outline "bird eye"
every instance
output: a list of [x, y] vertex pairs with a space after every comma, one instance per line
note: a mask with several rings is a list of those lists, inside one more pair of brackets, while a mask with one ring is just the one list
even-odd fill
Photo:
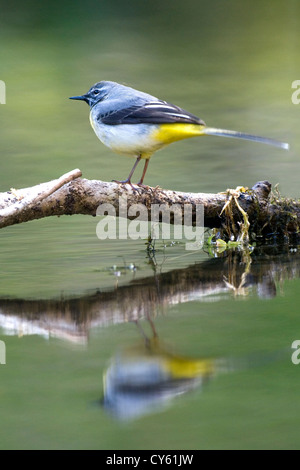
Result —
[[97, 89], [93, 91], [94, 96], [95, 95], [98, 95], [99, 93], [99, 89], [98, 91]]

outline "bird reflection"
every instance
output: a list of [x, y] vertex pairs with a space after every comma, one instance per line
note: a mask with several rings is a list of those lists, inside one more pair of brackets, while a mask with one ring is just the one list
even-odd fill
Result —
[[199, 388], [214, 374], [214, 361], [210, 359], [195, 359], [178, 355], [160, 341], [156, 333], [153, 322], [148, 318], [152, 331], [152, 337], [148, 338], [137, 321], [136, 323], [142, 334], [144, 340], [136, 345], [118, 352], [111, 362], [104, 375], [104, 398], [103, 402], [104, 408], [120, 419], [126, 420], [131, 419], [163, 409], [176, 397], [194, 389]]
[[141, 333], [143, 340], [131, 347], [122, 349], [114, 356], [103, 377], [104, 396], [102, 402], [105, 409], [120, 420], [132, 420], [151, 413], [165, 409], [177, 397], [195, 389], [200, 390], [207, 381], [220, 375], [269, 365], [278, 360], [286, 360], [290, 358], [290, 348], [286, 349], [264, 352], [259, 351], [240, 357], [192, 358], [179, 355], [159, 339], [152, 321], [149, 316], [148, 320], [152, 331], [151, 337], [147, 336], [137, 321], [135, 322]]

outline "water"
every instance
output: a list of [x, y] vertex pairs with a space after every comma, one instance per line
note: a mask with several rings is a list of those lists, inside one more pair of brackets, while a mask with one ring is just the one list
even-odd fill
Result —
[[[0, 338], [6, 345], [6, 365], [0, 365], [1, 448], [197, 449], [214, 448], [299, 448], [298, 367], [291, 362], [293, 340], [299, 339], [299, 255], [296, 247], [257, 247], [250, 257], [237, 252], [213, 256], [206, 251], [186, 252], [183, 243], [158, 243], [155, 260], [147, 256], [144, 240], [97, 240], [96, 231], [97, 219], [83, 216], [44, 219], [1, 230], [0, 261]], [[74, 168], [81, 168], [84, 178], [108, 180], [126, 177], [134, 161], [111, 153], [97, 139], [88, 123], [88, 106], [67, 100], [69, 96], [85, 93], [94, 82], [104, 79], [119, 81], [177, 104], [204, 119], [208, 125], [243, 131], [290, 142], [290, 152], [253, 143], [210, 137], [179, 142], [158, 152], [150, 162], [145, 183], [175, 190], [216, 192], [242, 185], [248, 187], [266, 178], [286, 196], [299, 197], [299, 171], [298, 106], [291, 103], [291, 82], [298, 79], [299, 9], [297, 1], [278, 2], [261, 1], [259, 10], [250, 2], [176, 2], [62, 2], [59, 16], [49, 1], [12, 10], [3, 4], [0, 35], [1, 77], [7, 88], [6, 105], [1, 105], [1, 190], [25, 187], [55, 178]]]

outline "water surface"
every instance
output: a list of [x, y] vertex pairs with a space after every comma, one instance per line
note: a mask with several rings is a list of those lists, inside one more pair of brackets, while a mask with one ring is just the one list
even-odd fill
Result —
[[[25, 448], [172, 449], [243, 448], [299, 448], [298, 367], [291, 362], [293, 340], [299, 339], [299, 262], [297, 246], [256, 248], [250, 257], [236, 252], [214, 257], [205, 250], [187, 253], [183, 243], [158, 243], [155, 262], [147, 256], [144, 240], [97, 240], [95, 217], [75, 216], [40, 220], [0, 230], [0, 338], [6, 344], [6, 365], [0, 365], [1, 449]], [[118, 81], [177, 104], [204, 119], [208, 125], [258, 134], [291, 143], [290, 152], [253, 143], [210, 137], [179, 142], [160, 151], [151, 159], [145, 183], [182, 191], [218, 192], [241, 185], [251, 187], [259, 180], [269, 180], [284, 196], [299, 197], [299, 108], [291, 103], [291, 82], [299, 78], [299, 4], [295, 1], [261, 1], [258, 8], [249, 1], [178, 2], [96, 1], [61, 1], [59, 15], [50, 1], [17, 6], [3, 5], [0, 31], [1, 77], [7, 88], [6, 105], [1, 105], [1, 191], [33, 185], [55, 178], [74, 168], [80, 168], [86, 178], [108, 180], [125, 178], [134, 161], [112, 153], [97, 140], [88, 122], [88, 106], [67, 100], [69, 96], [85, 93], [93, 83], [103, 79]]]

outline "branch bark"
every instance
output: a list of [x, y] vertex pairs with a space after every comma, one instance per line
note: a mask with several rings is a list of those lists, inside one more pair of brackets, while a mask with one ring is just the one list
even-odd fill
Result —
[[[83, 214], [95, 216], [100, 204], [110, 204], [114, 207], [116, 216], [120, 216], [120, 208], [126, 211], [128, 219], [133, 219], [137, 216], [128, 216], [128, 209], [135, 204], [142, 204], [147, 208], [149, 221], [153, 204], [165, 204], [169, 207], [176, 204], [181, 208], [188, 203], [192, 206], [193, 218], [193, 224], [196, 224], [196, 205], [204, 205], [204, 223], [205, 227], [222, 229], [227, 236], [237, 233], [243, 220], [241, 209], [247, 213], [250, 224], [250, 234], [263, 237], [270, 233], [282, 236], [288, 236], [298, 234], [300, 230], [300, 202], [275, 195], [271, 192], [271, 184], [266, 181], [256, 183], [251, 190], [233, 191], [226, 190], [222, 193], [215, 194], [203, 193], [188, 193], [149, 187], [135, 191], [128, 185], [120, 185], [116, 183], [81, 179], [81, 170], [74, 170], [55, 180], [28, 188], [0, 193], [0, 228], [45, 217], [66, 215]], [[174, 223], [174, 217], [171, 212], [171, 223]]]

